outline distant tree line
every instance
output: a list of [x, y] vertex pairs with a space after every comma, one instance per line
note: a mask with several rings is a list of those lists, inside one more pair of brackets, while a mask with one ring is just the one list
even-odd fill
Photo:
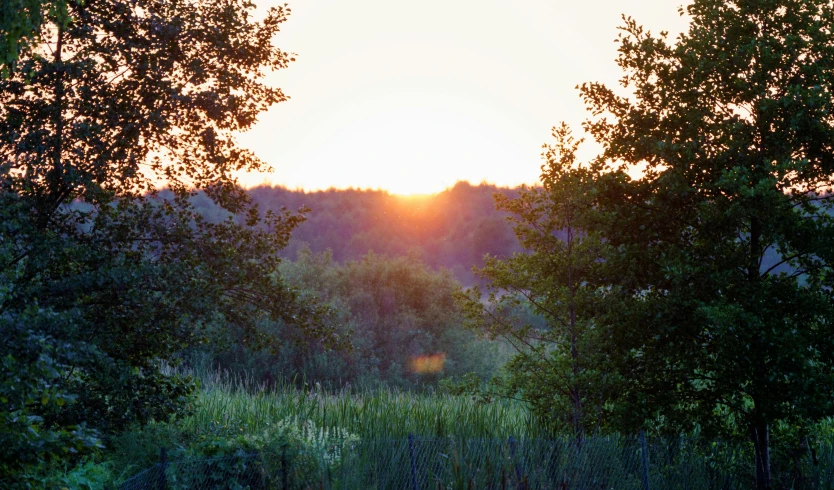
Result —
[[[473, 267], [482, 266], [484, 256], [507, 257], [522, 250], [514, 236], [505, 211], [496, 209], [493, 196], [497, 193], [509, 197], [518, 196], [518, 189], [504, 188], [483, 184], [475, 186], [461, 181], [451, 188], [433, 195], [404, 197], [377, 190], [335, 189], [314, 192], [296, 191], [280, 187], [256, 187], [247, 192], [262, 209], [280, 212], [282, 208], [293, 210], [306, 208], [305, 221], [296, 228], [281, 255], [292, 259], [299, 250], [307, 246], [314, 254], [330, 250], [333, 260], [340, 263], [361, 258], [370, 251], [390, 257], [416, 254], [424, 263], [437, 270], [444, 268], [450, 270], [461, 283], [469, 286], [478, 280], [472, 273]], [[223, 220], [229, 215], [203, 195], [192, 200], [196, 208], [209, 220]]]

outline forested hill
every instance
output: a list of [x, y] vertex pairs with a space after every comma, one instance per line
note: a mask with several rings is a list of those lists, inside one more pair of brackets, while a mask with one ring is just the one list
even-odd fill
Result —
[[472, 266], [481, 265], [481, 258], [486, 254], [506, 256], [519, 249], [511, 228], [505, 219], [506, 214], [495, 210], [493, 194], [499, 192], [515, 196], [516, 190], [482, 184], [475, 186], [460, 181], [453, 187], [437, 194], [417, 197], [402, 197], [382, 191], [360, 190], [331, 190], [315, 192], [294, 191], [279, 187], [256, 187], [250, 193], [262, 209], [279, 210], [282, 206], [292, 210], [305, 206], [310, 209], [307, 221], [295, 230], [289, 246], [283, 253], [293, 259], [298, 249], [306, 243], [314, 253], [332, 249], [333, 257], [338, 262], [359, 258], [371, 251], [389, 256], [398, 256], [416, 253], [427, 264], [436, 268], [449, 268], [463, 284], [473, 284]]
[[[284, 207], [293, 211], [303, 207], [308, 207], [307, 220], [294, 231], [288, 247], [281, 252], [283, 256], [294, 260], [299, 249], [306, 245], [316, 254], [331, 249], [334, 260], [340, 263], [362, 257], [370, 251], [391, 257], [415, 254], [426, 264], [436, 269], [448, 268], [463, 285], [468, 286], [477, 283], [471, 268], [481, 265], [484, 254], [505, 257], [521, 250], [504, 213], [495, 209], [493, 196], [496, 192], [515, 197], [518, 190], [482, 184], [476, 186], [460, 181], [454, 187], [433, 195], [414, 197], [404, 197], [377, 190], [335, 189], [311, 192], [264, 186], [251, 189], [250, 194], [263, 210], [277, 211]], [[225, 214], [206, 197], [201, 195], [193, 201], [203, 215], [211, 219], [222, 219]], [[775, 250], [767, 250], [763, 259], [763, 270], [775, 266], [774, 272], [792, 272], [788, 264], [777, 265], [779, 261]]]

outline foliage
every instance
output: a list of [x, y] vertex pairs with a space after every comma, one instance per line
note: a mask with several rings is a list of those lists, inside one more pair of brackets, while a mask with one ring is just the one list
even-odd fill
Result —
[[[529, 253], [488, 263], [484, 273], [495, 288], [516, 293], [548, 316], [549, 322], [568, 311], [597, 335], [595, 348], [614, 363], [604, 368], [622, 378], [611, 404], [614, 425], [627, 433], [646, 427], [673, 434], [695, 430], [753, 441], [757, 486], [769, 489], [771, 437], [784, 454], [804, 440], [812, 424], [834, 414], [830, 393], [834, 390], [832, 272], [834, 219], [829, 198], [834, 177], [831, 71], [834, 66], [834, 6], [821, 0], [697, 0], [683, 11], [692, 18], [689, 30], [672, 43], [665, 32], [653, 36], [627, 17], [619, 41], [619, 63], [626, 95], [594, 82], [579, 88], [592, 116], [583, 127], [603, 146], [603, 154], [587, 170], [573, 166], [572, 149], [562, 135], [560, 153], [568, 157], [543, 168], [544, 191], [523, 194], [516, 201], [497, 200], [516, 216], [516, 232]], [[484, 325], [494, 332], [519, 339], [531, 331], [504, 321], [501, 307], [520, 298], [495, 296]], [[527, 381], [542, 371], [529, 362], [509, 367]], [[578, 246], [587, 245], [575, 258], [571, 253], [571, 215], [578, 219]], [[540, 250], [549, 243], [555, 260], [540, 260]], [[560, 385], [559, 377], [526, 388]], [[535, 339], [528, 352], [549, 352]], [[569, 273], [576, 269], [578, 285], [572, 288]], [[577, 361], [578, 357], [562, 350], [561, 359]], [[468, 303], [480, 315], [477, 294]], [[579, 202], [577, 214], [564, 204]], [[581, 309], [586, 292], [590, 309]]]
[[107, 490], [112, 488], [111, 483], [115, 479], [110, 465], [106, 463], [96, 463], [88, 461], [83, 463], [62, 471], [50, 471], [44, 474], [39, 474], [33, 483], [36, 488], [52, 488], [62, 490]]
[[[115, 437], [104, 455], [108, 463], [129, 475], [158, 463], [160, 448], [165, 447], [171, 461], [197, 456], [247, 454], [258, 449], [278, 458], [286, 452], [287, 459], [312, 457], [319, 464], [335, 455], [329, 452], [337, 447], [343, 456], [345, 444], [401, 438], [409, 434], [457, 438], [481, 438], [534, 437], [541, 433], [522, 403], [504, 400], [480, 404], [467, 397], [453, 396], [432, 392], [415, 393], [386, 388], [367, 390], [329, 392], [318, 386], [305, 391], [288, 384], [276, 385], [270, 391], [253, 381], [215, 372], [196, 372], [201, 385], [194, 412], [186, 417], [166, 422], [154, 422], [142, 427], [137, 426]], [[268, 464], [280, 464], [269, 459]]]
[[[141, 444], [156, 445], [147, 461], [128, 451], [108, 465], [118, 469], [134, 463], [141, 469], [158, 462], [159, 446], [168, 447], [171, 462], [170, 481], [192, 475], [233, 474], [242, 481], [260, 467], [274, 478], [286, 471], [299, 484], [307, 474], [307, 485], [323, 481], [326, 488], [366, 488], [368, 479], [386, 481], [391, 489], [409, 485], [411, 461], [416, 461], [419, 478], [436, 478], [446, 484], [462, 483], [465, 489], [471, 477], [476, 488], [487, 487], [476, 482], [500, 480], [502, 467], [511, 481], [518, 468], [532, 482], [556, 481], [568, 488], [586, 488], [588, 479], [614, 479], [613, 487], [642, 488], [642, 468], [639, 439], [616, 434], [584, 437], [578, 447], [574, 438], [553, 437], [546, 427], [533, 423], [526, 405], [509, 400], [497, 400], [483, 404], [466, 397], [427, 393], [420, 394], [387, 390], [331, 393], [318, 389], [306, 393], [285, 385], [273, 391], [261, 391], [246, 381], [212, 373], [201, 373], [203, 388], [196, 413], [178, 423], [152, 424], [119, 438], [125, 449]], [[750, 488], [753, 479], [752, 448], [748, 444], [704, 437], [700, 432], [684, 436], [648, 438], [648, 458], [651, 488]], [[834, 469], [834, 454], [830, 428], [824, 425], [812, 429], [816, 439], [798, 454], [779, 456], [774, 462], [774, 474], [782, 488], [822, 488]], [[361, 436], [329, 471], [292, 460], [302, 456], [279, 437], [265, 436], [285, 424], [301, 434], [304, 420], [319, 430], [327, 427]], [[249, 456], [259, 447], [262, 452], [257, 456]], [[409, 444], [408, 433], [416, 434]], [[216, 455], [208, 460], [199, 455]]]
[[[2, 8], [3, 64], [16, 57], [13, 70], [0, 80], [0, 321], [4, 378], [21, 382], [0, 384], [3, 447], [3, 479], [32, 465], [60, 463], [97, 446], [93, 431], [104, 440], [132, 426], [187, 413], [193, 383], [186, 377], [161, 375], [159, 363], [233, 325], [252, 344], [276, 342], [255, 327], [264, 318], [293, 324], [326, 346], [341, 341], [322, 325], [320, 311], [305, 302], [278, 277], [278, 253], [302, 218], [286, 211], [262, 213], [234, 181], [233, 171], [266, 169], [253, 154], [236, 147], [234, 134], [251, 126], [260, 112], [285, 98], [281, 90], [263, 83], [267, 71], [283, 68], [293, 59], [271, 43], [289, 12], [284, 6], [270, 9], [258, 23], [250, 18], [254, 5], [245, 0], [95, 1], [72, 0], [59, 12], [46, 3], [30, 2], [18, 14], [32, 17], [22, 33], [9, 30], [8, 1]], [[209, 222], [197, 213], [190, 200], [199, 190], [229, 213], [227, 219]], [[170, 192], [156, 191], [164, 183]]]
[[[244, 425], [216, 424], [201, 432], [181, 432], [181, 428], [174, 424], [153, 424], [120, 437], [117, 447], [122, 453], [107, 464], [128, 463], [129, 473], [135, 472], [136, 467], [149, 466], [156, 458], [137, 459], [137, 455], [124, 450], [135, 447], [138, 439], [140, 447], [149, 443], [160, 444], [155, 448], [165, 448], [166, 460], [130, 479], [133, 485], [142, 485], [142, 478], [155, 482], [164, 476], [169, 488], [221, 487], [226, 488], [251, 488], [271, 479], [284, 485], [280, 488], [295, 487], [301, 482], [310, 481], [312, 475], [338, 470], [344, 459], [359, 440], [356, 436], [342, 429], [317, 427], [313, 421], [291, 417], [278, 421], [271, 421], [255, 432]], [[175, 433], [178, 437], [170, 438]]]
[[623, 172], [644, 167], [643, 175], [635, 181], [610, 178], [597, 206], [616, 217], [604, 236], [619, 253], [611, 261], [612, 293], [620, 294], [624, 305], [606, 319], [615, 331], [615, 342], [629, 355], [620, 370], [627, 378], [619, 408], [623, 427], [636, 428], [654, 419], [664, 431], [681, 431], [698, 424], [704, 431], [752, 439], [756, 450], [758, 487], [770, 486], [769, 440], [772, 428], [780, 422], [804, 427], [834, 413], [831, 397], [834, 381], [831, 280], [834, 225], [830, 207], [834, 129], [831, 118], [834, 103], [831, 74], [834, 62], [834, 6], [823, 0], [697, 0], [684, 10], [691, 18], [690, 29], [671, 43], [666, 33], [654, 36], [627, 17], [620, 36], [618, 64], [623, 70], [624, 96], [598, 83], [584, 84], [580, 91], [593, 116], [584, 126], [604, 148], [602, 157]]
[[[615, 376], [608, 364], [612, 356], [606, 336], [608, 332], [596, 321], [604, 295], [599, 287], [600, 271], [608, 254], [607, 245], [599, 230], [602, 218], [594, 205], [601, 168], [577, 165], [574, 153], [581, 142], [573, 139], [567, 127], [554, 128], [555, 145], [547, 147], [541, 177], [542, 187], [521, 188], [517, 198], [510, 199], [500, 193], [495, 196], [497, 209], [508, 212], [517, 238], [525, 251], [508, 258], [486, 257], [486, 265], [475, 272], [487, 282], [488, 298], [477, 287], [458, 296], [468, 316], [470, 327], [507, 340], [518, 351], [503, 369], [504, 375], [492, 381], [499, 395], [520, 397], [530, 403], [538, 416], [580, 437], [587, 431], [598, 431], [603, 423], [603, 414], [616, 386]], [[529, 310], [544, 321], [544, 326], [530, 322]]]
[[[127, 477], [136, 473], [159, 462], [162, 448], [165, 448], [168, 457], [173, 460], [185, 455], [190, 441], [195, 435], [185, 433], [178, 424], [177, 418], [164, 423], [158, 422], [152, 422], [144, 426], [134, 425], [128, 430], [111, 437], [108, 445], [100, 457], [118, 471], [119, 478]], [[198, 407], [194, 413], [200, 413]], [[198, 391], [197, 398], [200, 396]]]
[[9, 1], [0, 4], [0, 77], [7, 77], [14, 68], [18, 60], [23, 54], [31, 51], [38, 43], [43, 25], [48, 17], [53, 19], [61, 25], [65, 26], [67, 21], [67, 3], [63, 0], [20, 0], [16, 3]]
[[[264, 465], [267, 474], [278, 474], [282, 469], [291, 475], [293, 481], [305, 481], [312, 475], [318, 475], [328, 471], [337, 470], [344, 456], [359, 439], [345, 430], [337, 428], [319, 428], [310, 420], [302, 421], [295, 418], [287, 418], [270, 425], [260, 433], [241, 433], [233, 428], [230, 433], [222, 431], [197, 436], [186, 452], [188, 456], [203, 460], [215, 458], [198, 472], [183, 475], [173, 484], [204, 485], [211, 483], [230, 487], [235, 480], [245, 481], [252, 476], [253, 466]], [[259, 458], [241, 466], [236, 459], [228, 456], [243, 456], [259, 453]]]
[[76, 402], [77, 396], [67, 391], [62, 381], [70, 366], [84, 357], [84, 350], [61, 344], [51, 337], [36, 333], [35, 326], [39, 323], [54, 322], [56, 315], [49, 315], [40, 310], [31, 309], [18, 315], [4, 313], [0, 318], [0, 342], [6, 355], [0, 361], [0, 442], [3, 450], [0, 460], [0, 479], [11, 486], [37, 484], [44, 476], [36, 468], [65, 459], [74, 460], [99, 448], [101, 444], [96, 435], [83, 424], [59, 426], [50, 423], [50, 414], [68, 407]]
[[[462, 329], [462, 316], [451, 295], [460, 287], [447, 271], [435, 272], [414, 256], [389, 258], [371, 253], [356, 261], [349, 261], [342, 265], [334, 263], [330, 253], [314, 254], [307, 248], [301, 248], [295, 261], [282, 261], [281, 272], [287, 283], [298, 289], [306, 299], [327, 305], [331, 314], [327, 320], [334, 330], [351, 339], [352, 350], [328, 351], [322, 345], [286, 323], [264, 322], [260, 328], [284, 339], [295, 339], [272, 350], [247, 347], [235, 332], [223, 343], [192, 350], [186, 358], [191, 365], [231, 370], [267, 384], [293, 379], [296, 385], [320, 383], [331, 388], [347, 384], [364, 387], [385, 386], [412, 389], [434, 384], [440, 377], [458, 377], [466, 373], [476, 373], [479, 379], [487, 379], [505, 358], [497, 343], [478, 339], [474, 333]], [[414, 363], [428, 356], [443, 357], [437, 372], [419, 372]]]

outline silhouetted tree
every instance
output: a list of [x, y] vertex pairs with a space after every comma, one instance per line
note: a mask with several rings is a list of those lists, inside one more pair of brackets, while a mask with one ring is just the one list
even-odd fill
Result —
[[741, 433], [754, 443], [757, 488], [771, 488], [770, 447], [772, 427], [780, 422], [803, 426], [834, 414], [834, 342], [834, 313], [831, 290], [834, 273], [834, 224], [829, 194], [834, 177], [834, 85], [834, 5], [822, 0], [696, 0], [684, 10], [692, 19], [688, 30], [671, 43], [666, 34], [652, 35], [627, 18], [619, 42], [618, 65], [625, 71], [621, 82], [630, 95], [621, 95], [599, 83], [584, 84], [580, 91], [594, 117], [585, 127], [604, 147], [603, 158], [626, 169], [646, 167], [641, 178], [633, 182], [609, 180], [608, 192], [599, 201], [601, 211], [614, 214], [616, 225], [605, 232], [609, 244], [620, 252], [610, 266], [620, 268], [624, 306], [610, 321], [616, 329], [616, 342], [628, 352], [622, 414], [632, 427], [661, 415], [673, 431], [699, 424], [705, 432]]
[[[273, 39], [289, 12], [285, 7], [269, 9], [261, 22], [251, 20], [252, 4], [241, 0], [92, 1], [40, 2], [19, 2], [28, 9], [17, 13], [31, 20], [21, 32], [7, 30], [16, 17], [6, 17], [16, 2], [2, 3], [3, 62], [15, 60], [0, 83], [0, 331], [4, 378], [18, 381], [0, 384], [0, 435], [6, 448], [15, 448], [0, 461], [0, 481], [23, 484], [26, 465], [74, 455], [51, 443], [85, 434], [83, 426], [106, 435], [184, 410], [191, 387], [188, 379], [160, 375], [158, 361], [169, 359], [183, 347], [205, 341], [213, 331], [230, 325], [247, 333], [246, 342], [271, 342], [254, 327], [262, 316], [295, 324], [321, 340], [336, 340], [318, 321], [318, 311], [302, 302], [278, 277], [279, 251], [302, 218], [283, 212], [262, 213], [236, 184], [232, 171], [266, 169], [260, 159], [235, 145], [234, 133], [251, 127], [260, 111], [286, 98], [280, 90], [262, 82], [267, 70], [283, 68], [293, 59], [273, 45]], [[188, 201], [200, 190], [230, 216], [206, 221]], [[90, 449], [96, 445], [81, 437], [77, 448]], [[162, 181], [171, 189], [165, 196], [155, 190]]]

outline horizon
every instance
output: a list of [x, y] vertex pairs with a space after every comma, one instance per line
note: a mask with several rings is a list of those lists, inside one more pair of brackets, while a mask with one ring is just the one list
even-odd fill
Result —
[[400, 193], [392, 191], [388, 189], [350, 186], [348, 187], [333, 187], [313, 189], [306, 189], [297, 187], [291, 188], [281, 183], [269, 182], [264, 182], [249, 186], [241, 186], [248, 191], [258, 189], [279, 189], [296, 193], [308, 193], [306, 194], [346, 191], [359, 192], [377, 192], [408, 199], [413, 198], [430, 197], [447, 192], [451, 191], [457, 186], [462, 184], [477, 188], [480, 187], [492, 187], [498, 190], [504, 189], [509, 190], [519, 189], [523, 186], [529, 187], [539, 185], [538, 182], [531, 184], [523, 183], [516, 185], [500, 185], [495, 183], [484, 181], [477, 183], [473, 183], [466, 180], [458, 180], [453, 184], [442, 189], [436, 191], [420, 193]]

